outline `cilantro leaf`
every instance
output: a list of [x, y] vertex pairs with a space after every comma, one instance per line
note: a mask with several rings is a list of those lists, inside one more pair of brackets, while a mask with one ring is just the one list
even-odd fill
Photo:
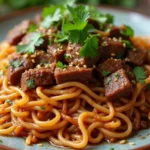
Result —
[[150, 90], [150, 84], [148, 84], [147, 87], [148, 90]]
[[135, 67], [133, 70], [133, 72], [136, 78], [136, 81], [141, 83], [144, 84], [145, 84], [146, 74], [146, 73], [143, 67]]
[[69, 55], [65, 53], [64, 56], [66, 59], [72, 58], [69, 56], [71, 55]]
[[89, 37], [85, 40], [85, 43], [82, 47], [80, 51], [80, 56], [84, 57], [88, 57], [92, 58], [98, 55], [98, 49], [97, 51], [98, 47], [98, 41], [97, 37], [93, 36]]
[[10, 105], [14, 104], [13, 103], [13, 101], [8, 99], [7, 101], [6, 99], [6, 103], [8, 103]]
[[67, 67], [67, 66], [62, 63], [63, 62], [58, 61], [56, 65], [58, 68], [62, 68], [63, 69]]
[[4, 71], [2, 70], [0, 70], [0, 76], [1, 78], [4, 74]]
[[53, 15], [56, 10], [56, 6], [55, 5], [51, 5], [51, 6], [43, 8], [42, 15], [43, 18], [45, 18], [50, 15]]
[[133, 49], [134, 47], [129, 40], [122, 40], [122, 44], [123, 42], [125, 44], [127, 48], [129, 48]]
[[112, 80], [111, 77], [107, 77], [106, 82], [107, 86]]
[[10, 67], [7, 65], [6, 64], [5, 69], [8, 69]]
[[30, 79], [26, 81], [26, 83], [30, 90], [31, 89], [35, 87], [34, 83], [34, 79], [32, 78], [30, 78]]
[[17, 48], [17, 52], [22, 53], [28, 53], [29, 54], [34, 53], [35, 47], [36, 46], [38, 46], [44, 42], [44, 41], [41, 34], [38, 32], [34, 32], [36, 33], [32, 33], [32, 35], [30, 39], [32, 41], [28, 44], [22, 45], [18, 45]]
[[102, 76], [104, 77], [110, 74], [110, 71], [104, 70], [102, 72]]
[[29, 29], [28, 28], [27, 32], [35, 32], [37, 28], [38, 28], [36, 24], [30, 24]]
[[134, 31], [130, 26], [124, 25], [125, 27], [126, 28], [120, 31], [121, 33], [122, 34], [126, 36], [133, 37], [134, 35]]
[[50, 28], [53, 23], [59, 21], [61, 17], [60, 11], [59, 7], [58, 10], [57, 8], [53, 15], [49, 15], [45, 18], [44, 19], [41, 23], [40, 26], [44, 27], [45, 28]]
[[22, 60], [17, 60], [13, 61], [10, 61], [10, 65], [14, 67], [14, 68], [18, 68], [18, 67], [22, 66], [23, 62]]
[[1, 141], [0, 139], [0, 143], [3, 143], [2, 139]]

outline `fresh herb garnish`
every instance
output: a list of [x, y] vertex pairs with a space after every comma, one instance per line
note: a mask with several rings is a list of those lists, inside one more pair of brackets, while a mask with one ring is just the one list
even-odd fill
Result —
[[67, 65], [64, 65], [62, 62], [58, 61], [56, 65], [58, 68], [62, 68], [63, 69], [67, 67]]
[[119, 74], [117, 72], [113, 75], [118, 79], [119, 78]]
[[98, 41], [97, 37], [94, 36], [90, 36], [92, 37], [88, 37], [85, 41], [85, 44], [83, 46], [80, 51], [80, 56], [85, 57], [93, 58], [94, 57], [98, 55], [98, 49], [97, 51], [98, 47]]
[[38, 28], [36, 24], [30, 24], [29, 29], [28, 28], [27, 32], [35, 32], [37, 28]]
[[34, 80], [32, 77], [31, 79], [27, 80], [26, 83], [30, 90], [31, 89], [35, 87]]
[[6, 99], [6, 103], [8, 103], [10, 105], [14, 104], [13, 103], [13, 101], [8, 99], [7, 101]]
[[107, 86], [111, 81], [112, 80], [111, 77], [107, 77], [106, 82]]
[[65, 53], [64, 56], [67, 60], [68, 59], [70, 58], [70, 55]]
[[6, 64], [5, 69], [8, 69], [10, 67], [7, 65]]
[[1, 78], [4, 74], [4, 71], [2, 70], [0, 70], [0, 76]]
[[2, 139], [1, 141], [0, 139], [0, 143], [3, 143]]
[[129, 48], [133, 49], [134, 47], [129, 40], [122, 40], [122, 44], [123, 42], [125, 44], [127, 48]]
[[18, 68], [18, 67], [22, 66], [23, 62], [22, 60], [17, 60], [13, 61], [10, 61], [10, 65], [14, 67], [14, 68]]
[[136, 78], [136, 81], [141, 83], [144, 84], [145, 84], [146, 74], [146, 73], [143, 67], [135, 67], [133, 70], [133, 72]]
[[147, 87], [148, 90], [150, 90], [150, 84], [148, 84]]
[[119, 32], [122, 32], [120, 33], [126, 36], [133, 37], [134, 35], [134, 31], [130, 26], [124, 25], [125, 27], [125, 29], [123, 29]]
[[102, 76], [104, 77], [110, 74], [110, 71], [104, 70], [102, 72]]
[[114, 148], [110, 148], [110, 150], [116, 150]]
[[31, 42], [28, 44], [22, 45], [18, 45], [17, 47], [17, 51], [20, 53], [26, 53], [30, 54], [34, 53], [35, 48], [36, 46], [40, 46], [44, 41], [41, 34], [38, 32], [34, 32], [36, 33], [32, 33], [32, 35], [30, 39]]
[[43, 110], [45, 110], [45, 106], [43, 106], [39, 107]]
[[44, 66], [48, 64], [48, 60], [45, 60], [38, 65], [43, 66]]

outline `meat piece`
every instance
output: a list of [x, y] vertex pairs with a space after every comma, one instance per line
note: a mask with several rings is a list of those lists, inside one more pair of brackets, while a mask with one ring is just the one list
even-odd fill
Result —
[[114, 38], [112, 37], [118, 38], [122, 38], [124, 40], [129, 40], [129, 37], [122, 34], [121, 33], [121, 28], [117, 27], [113, 27], [110, 32], [109, 37]]
[[119, 70], [114, 73], [113, 73], [109, 76], [104, 78], [105, 94], [106, 98], [109, 100], [115, 100], [125, 96], [129, 96], [133, 91], [133, 89], [132, 85], [127, 77], [125, 73], [125, 70], [121, 69]]
[[20, 81], [21, 76], [24, 71], [25, 73], [25, 70], [30, 70], [28, 69], [33, 68], [33, 64], [30, 58], [24, 58], [23, 56], [19, 55], [16, 54], [13, 58], [11, 58], [10, 62], [10, 66], [8, 72], [9, 80], [11, 84], [15, 85], [19, 83]]
[[58, 68], [55, 69], [54, 74], [56, 81], [57, 85], [58, 84], [71, 81], [76, 81], [84, 83], [88, 83], [89, 81], [90, 79], [91, 81], [92, 75], [92, 68], [82, 68], [72, 67], [68, 66], [68, 67], [64, 69]]
[[[46, 36], [41, 37], [44, 39], [44, 42], [38, 46], [36, 46], [36, 49], [42, 50], [46, 50], [49, 42], [49, 40], [48, 36], [44, 35]], [[35, 33], [33, 32], [29, 32], [31, 33], [28, 33], [24, 36], [22, 40], [22, 44], [29, 44], [31, 42], [32, 38], [32, 35], [33, 37]]]
[[64, 44], [60, 45], [56, 44], [51, 44], [53, 45], [49, 45], [48, 48], [47, 53], [51, 55], [56, 63], [58, 61], [63, 61], [64, 60], [64, 56], [66, 49], [66, 45]]
[[51, 85], [53, 82], [53, 74], [50, 68], [46, 68], [42, 67], [44, 68], [37, 68], [31, 69], [23, 73], [21, 77], [21, 88], [24, 92], [25, 91], [29, 90], [38, 86], [49, 85]]
[[147, 55], [148, 53], [146, 49], [142, 48], [137, 48], [134, 50], [135, 49], [131, 50], [128, 50], [127, 57], [126, 56], [126, 61], [130, 62], [136, 65], [141, 65], [146, 61]]
[[85, 57], [86, 58], [81, 57], [79, 53], [81, 48], [81, 45], [77, 44], [74, 43], [74, 44], [69, 43], [66, 51], [66, 55], [67, 57], [65, 58], [66, 62], [70, 63], [70, 65], [77, 66], [84, 66], [84, 65], [88, 67], [92, 67], [94, 65], [99, 61], [102, 49], [101, 46], [98, 50], [98, 56], [97, 56], [93, 58]]
[[125, 47], [124, 47], [122, 42], [121, 42], [116, 39], [107, 38], [103, 38], [103, 40], [102, 44], [103, 48], [102, 59], [105, 60], [111, 57], [116, 57], [117, 59], [120, 55], [121, 57], [124, 56], [125, 51]]
[[23, 21], [19, 24], [14, 27], [14, 28], [9, 31], [7, 36], [6, 39], [7, 40], [9, 44], [13, 45], [17, 45], [21, 40], [26, 33], [27, 30], [32, 22], [29, 20], [25, 20]]
[[122, 60], [120, 59], [115, 59], [112, 58], [108, 59], [104, 62], [101, 64], [96, 68], [98, 72], [102, 75], [104, 74], [102, 73], [106, 71], [112, 73], [122, 68], [124, 68], [124, 64]]

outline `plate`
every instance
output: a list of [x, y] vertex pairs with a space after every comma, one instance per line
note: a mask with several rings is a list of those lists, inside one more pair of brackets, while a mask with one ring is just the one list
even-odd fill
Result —
[[[111, 8], [99, 7], [99, 10], [104, 13], [110, 13], [114, 15], [115, 17], [115, 24], [118, 25], [125, 24], [130, 26], [134, 29], [135, 33], [135, 35], [146, 36], [150, 36], [150, 17], [139, 14], [134, 12], [124, 11], [113, 9]], [[131, 136], [133, 137], [127, 138], [127, 142], [126, 144], [114, 143], [110, 143], [104, 142], [98, 145], [91, 145], [87, 146], [84, 150], [101, 150], [105, 149], [106, 150], [110, 150], [114, 148], [114, 150], [124, 150], [135, 149], [137, 150], [150, 149], [150, 129], [146, 129], [135, 133]], [[35, 15], [40, 12], [41, 9], [37, 8], [25, 10], [18, 12], [15, 13], [5, 17], [0, 18], [0, 41], [4, 40], [7, 33], [11, 28], [22, 20], [27, 19], [34, 18]], [[25, 144], [25, 140], [22, 138], [10, 137], [4, 136], [0, 136], [0, 140], [4, 141], [0, 145], [0, 150], [10, 149], [6, 147], [10, 147], [14, 150], [58, 150], [59, 148], [51, 145], [47, 142], [41, 142], [43, 146], [36, 144], [31, 145], [33, 146], [28, 146]], [[64, 150], [68, 149], [64, 148]]]

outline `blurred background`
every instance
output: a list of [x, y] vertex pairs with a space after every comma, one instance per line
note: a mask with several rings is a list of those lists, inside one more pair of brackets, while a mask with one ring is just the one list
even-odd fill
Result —
[[[99, 4], [108, 5], [110, 7], [121, 8], [121, 9], [123, 8], [134, 11], [146, 14], [150, 16], [150, 0], [76, 0], [77, 3], [82, 3], [96, 5], [101, 5]], [[56, 4], [63, 3], [67, 0], [0, 0], [0, 16], [11, 13], [13, 11], [15, 11], [21, 9], [38, 6], [42, 6], [52, 4]]]

